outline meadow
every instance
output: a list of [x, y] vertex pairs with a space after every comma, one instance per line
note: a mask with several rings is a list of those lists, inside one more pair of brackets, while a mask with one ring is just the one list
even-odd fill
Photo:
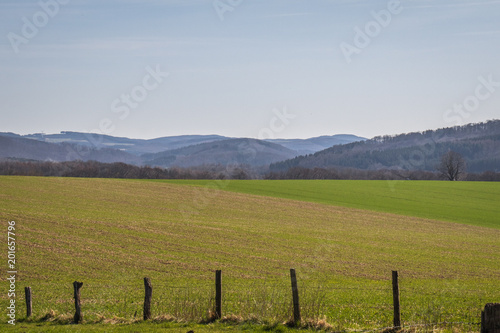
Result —
[[[291, 317], [290, 268], [296, 268], [304, 324], [336, 331], [383, 329], [392, 325], [391, 270], [399, 270], [403, 323], [406, 328], [478, 331], [479, 313], [486, 303], [500, 301], [500, 233], [497, 216], [500, 185], [485, 183], [419, 182], [321, 181], [150, 181], [99, 179], [17, 177], [0, 177], [0, 219], [7, 233], [7, 221], [16, 221], [17, 253], [18, 324], [13, 328], [1, 321], [0, 329], [18, 331], [153, 331], [164, 329], [174, 332], [209, 332], [242, 330], [251, 331], [290, 331], [282, 323]], [[214, 271], [221, 268], [223, 275], [223, 321], [212, 324], [199, 324], [208, 319], [214, 300]], [[142, 323], [143, 279], [147, 275], [153, 282], [153, 321]], [[83, 325], [69, 325], [74, 311], [72, 281], [82, 281]], [[25, 285], [33, 288], [33, 317], [26, 320], [22, 290]], [[6, 310], [8, 283], [2, 273], [0, 285], [0, 307]]]
[[408, 181], [398, 180], [371, 181], [355, 180], [272, 180], [268, 181], [256, 180], [233, 180], [229, 182], [219, 182], [203, 180], [169, 180], [168, 183], [189, 184], [195, 186], [216, 186], [221, 189], [235, 192], [290, 199], [385, 212], [488, 227], [500, 229], [500, 187], [497, 183], [491, 182]]

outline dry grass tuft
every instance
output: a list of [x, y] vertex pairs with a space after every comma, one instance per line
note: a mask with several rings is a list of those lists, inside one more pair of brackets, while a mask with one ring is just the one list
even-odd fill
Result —
[[325, 317], [321, 319], [312, 320], [312, 319], [306, 321], [303, 325], [306, 328], [311, 328], [317, 330], [331, 331], [333, 328], [333, 326], [327, 322], [326, 318]]
[[207, 317], [203, 319], [198, 323], [202, 324], [206, 324], [215, 322], [217, 320], [217, 316], [215, 312], [209, 309]]
[[220, 320], [220, 322], [224, 323], [239, 324], [240, 324], [245, 321], [244, 320], [242, 316], [232, 314], [224, 316]]
[[159, 323], [166, 322], [173, 322], [177, 323], [184, 322], [173, 316], [169, 315], [161, 315], [159, 316], [155, 316], [157, 317], [153, 318], [153, 322]]
[[51, 309], [39, 320], [44, 321], [53, 321], [55, 317], [56, 319], [57, 313], [57, 312]]
[[69, 314], [62, 314], [58, 315], [57, 312], [51, 309], [45, 315], [40, 318], [40, 321], [45, 322], [52, 322], [60, 324], [68, 324], [72, 323], [73, 319], [73, 315]]
[[248, 318], [244, 320], [246, 321], [245, 322], [253, 324], [261, 324], [262, 322], [262, 320], [258, 318], [259, 317], [253, 314], [250, 314]]

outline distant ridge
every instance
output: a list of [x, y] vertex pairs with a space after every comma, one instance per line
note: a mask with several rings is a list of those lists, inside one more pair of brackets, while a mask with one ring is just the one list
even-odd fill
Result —
[[305, 139], [268, 139], [265, 141], [276, 143], [295, 151], [301, 155], [309, 154], [326, 149], [335, 145], [344, 144], [360, 141], [366, 140], [366, 138], [360, 137], [355, 135], [347, 134], [339, 134], [337, 135], [327, 136], [327, 135]]
[[33, 160], [46, 161], [57, 161], [55, 162], [78, 160], [87, 161], [92, 160], [105, 163], [122, 162], [130, 164], [141, 164], [141, 159], [137, 156], [119, 150], [107, 148], [98, 149], [90, 147], [67, 143], [58, 144], [29, 139], [14, 135], [9, 135], [5, 136], [0, 134], [0, 158], [4, 158]]
[[[303, 154], [312, 153], [334, 145], [364, 139], [353, 135], [337, 135], [306, 139], [272, 139], [263, 141], [255, 139], [240, 139], [230, 138], [218, 135], [187, 135], [164, 137], [152, 139], [133, 139], [100, 134], [65, 131], [58, 134], [44, 134], [40, 133], [25, 135], [20, 135], [13, 133], [0, 133], [0, 137], [6, 138], [0, 148], [0, 158], [17, 158], [37, 160], [67, 161], [72, 159], [89, 160], [95, 160], [101, 162], [123, 162], [137, 165], [148, 164], [166, 167], [173, 165], [180, 166], [196, 166], [210, 164], [241, 163], [253, 166], [264, 165], [287, 159]], [[223, 146], [227, 151], [223, 152], [208, 143], [214, 143], [225, 141]], [[76, 154], [69, 154], [67, 150], [79, 152]], [[253, 160], [249, 158], [250, 153], [256, 156]]]
[[237, 165], [260, 166], [287, 159], [298, 155], [296, 152], [280, 145], [270, 142], [255, 139], [241, 138], [239, 139], [229, 139], [195, 145], [154, 154], [146, 154], [142, 156], [146, 164], [153, 166], [169, 167], [173, 166], [180, 167], [190, 167], [202, 165]]
[[146, 140], [144, 139], [132, 139], [124, 137], [117, 137], [100, 134], [65, 131], [58, 134], [32, 134], [21, 136], [11, 133], [0, 133], [2, 135], [6, 134], [10, 136], [15, 136], [50, 143], [67, 143], [96, 148], [111, 148], [121, 150], [136, 155], [160, 152], [169, 149], [173, 149], [201, 143], [227, 139], [226, 137], [215, 135], [188, 135], [164, 137]]
[[263, 140], [244, 138], [229, 138], [217, 135], [185, 135], [144, 140], [76, 132], [62, 132], [58, 134], [40, 134], [20, 135], [13, 133], [0, 133], [0, 159], [19, 161], [95, 161], [105, 163], [119, 162], [141, 166], [155, 166], [167, 168], [178, 167], [195, 167], [206, 168], [210, 166], [241, 165], [256, 169], [261, 176], [266, 172], [274, 173], [278, 176], [293, 168], [308, 169], [317, 173], [323, 171], [356, 169], [360, 170], [419, 171], [435, 171], [442, 155], [450, 150], [460, 153], [467, 163], [467, 171], [471, 173], [482, 173], [487, 171], [500, 172], [500, 120], [492, 120], [487, 122], [390, 136], [388, 135], [375, 137], [369, 140], [353, 135], [345, 134], [319, 137], [307, 139], [277, 139]]
[[450, 150], [460, 153], [466, 161], [468, 171], [478, 173], [488, 171], [500, 172], [500, 120], [492, 120], [487, 122], [411, 133], [392, 136], [379, 136], [369, 140], [334, 146], [330, 148], [305, 156], [301, 156], [288, 160], [275, 163], [270, 166], [271, 171], [283, 171], [294, 167], [311, 168], [351, 168], [369, 170], [391, 169], [396, 170], [416, 170], [435, 171], [441, 157], [445, 153]]

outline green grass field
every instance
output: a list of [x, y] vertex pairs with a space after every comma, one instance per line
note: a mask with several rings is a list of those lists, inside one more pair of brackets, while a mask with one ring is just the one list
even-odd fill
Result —
[[283, 198], [377, 211], [463, 223], [500, 229], [500, 185], [493, 182], [457, 182], [423, 181], [370, 181], [336, 180], [274, 180], [270, 181], [254, 180], [233, 180], [225, 182], [220, 182], [201, 180], [169, 180], [168, 183], [189, 184], [197, 186], [214, 185], [224, 190], [243, 193]]
[[[20, 322], [13, 328], [6, 324], [7, 316], [3, 316], [0, 331], [119, 331], [142, 332], [165, 330], [176, 332], [220, 332], [240, 330], [253, 331], [288, 331], [282, 326], [275, 326], [291, 317], [290, 267], [297, 269], [303, 321], [318, 325], [328, 321], [334, 331], [376, 329], [392, 326], [391, 269], [399, 271], [404, 326], [429, 329], [440, 323], [439, 329], [455, 331], [478, 331], [479, 313], [486, 303], [500, 301], [500, 231], [497, 225], [499, 185], [486, 183], [398, 182], [391, 185], [386, 182], [300, 181], [224, 181], [196, 182], [20, 177], [0, 177], [0, 218], [6, 235], [8, 221], [16, 220], [17, 318]], [[227, 323], [198, 324], [213, 306], [215, 269], [223, 270], [223, 312]], [[153, 322], [142, 323], [143, 279], [146, 275], [153, 281]], [[74, 312], [72, 284], [75, 280], [85, 282], [82, 290], [83, 326], [68, 325]], [[25, 320], [23, 286], [32, 286], [34, 319]], [[8, 285], [6, 270], [0, 277], [0, 307], [6, 310]]]

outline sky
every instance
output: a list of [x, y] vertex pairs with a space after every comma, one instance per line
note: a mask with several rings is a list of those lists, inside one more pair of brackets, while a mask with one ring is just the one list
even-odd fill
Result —
[[233, 137], [272, 138], [308, 138], [322, 135], [353, 134], [365, 137], [420, 131], [500, 118], [500, 0], [352, 0], [0, 0], [0, 131], [22, 134], [76, 131], [146, 139], [166, 136], [196, 134], [216, 134]]

